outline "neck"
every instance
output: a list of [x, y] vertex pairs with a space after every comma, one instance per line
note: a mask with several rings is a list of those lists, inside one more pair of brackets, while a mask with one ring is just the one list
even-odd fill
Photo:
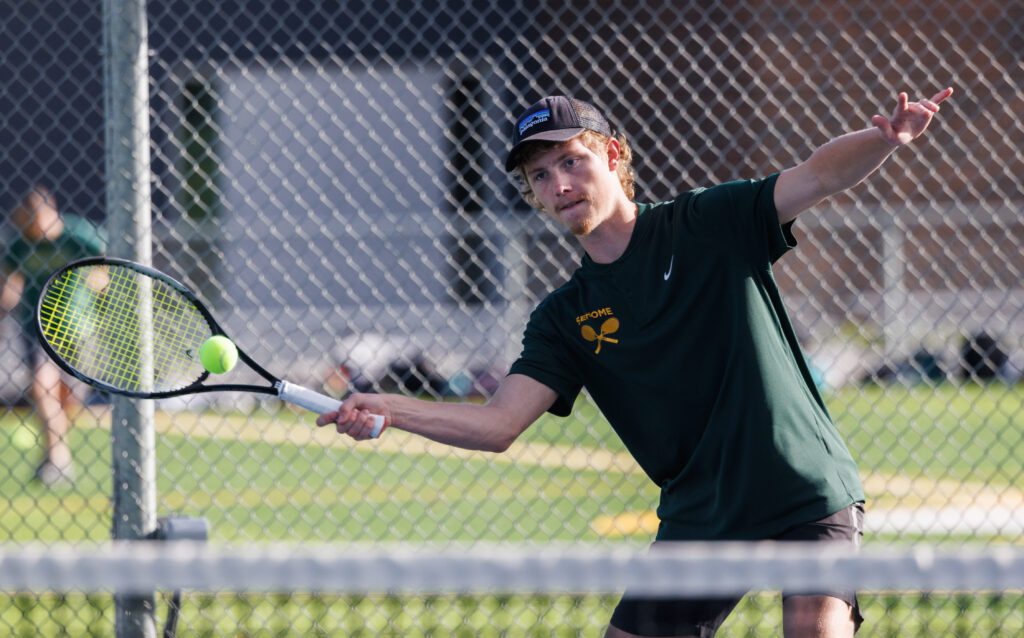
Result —
[[612, 263], [623, 255], [628, 245], [634, 229], [637, 216], [637, 205], [631, 201], [625, 200], [616, 210], [614, 214], [603, 222], [589, 234], [578, 238], [585, 251], [595, 263]]

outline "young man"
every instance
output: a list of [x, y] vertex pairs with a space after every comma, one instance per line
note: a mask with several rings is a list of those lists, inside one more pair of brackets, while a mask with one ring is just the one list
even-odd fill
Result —
[[8, 248], [0, 270], [0, 313], [14, 311], [21, 327], [25, 363], [33, 370], [30, 394], [42, 426], [45, 449], [43, 458], [35, 473], [35, 479], [48, 486], [67, 484], [73, 479], [72, 455], [68, 440], [70, 421], [65, 409], [64, 386], [60, 369], [42, 351], [38, 345], [35, 327], [35, 307], [42, 288], [50, 274], [69, 261], [102, 253], [105, 249], [105, 242], [100, 232], [86, 220], [73, 215], [60, 216], [53, 194], [45, 187], [37, 186], [27, 193], [12, 213], [11, 220], [20, 234]]
[[[929, 99], [911, 103], [901, 92], [893, 117], [874, 116], [871, 127], [830, 140], [799, 165], [761, 180], [733, 182], [690, 192], [660, 204], [634, 203], [629, 146], [594, 106], [563, 96], [546, 97], [518, 117], [505, 169], [520, 173], [526, 200], [573, 232], [587, 253], [571, 280], [540, 303], [526, 326], [523, 352], [486, 406], [430, 403], [403, 396], [354, 394], [338, 412], [323, 414], [316, 422], [361, 440], [369, 437], [372, 413], [385, 416], [385, 423], [446, 444], [502, 452], [545, 411], [567, 416], [579, 391], [585, 387], [644, 471], [661, 487], [658, 540], [831, 540], [856, 545], [861, 537], [864, 495], [854, 463], [812, 381], [771, 272], [771, 264], [796, 244], [790, 228], [799, 213], [867, 178], [894, 151], [922, 134], [953, 89], [947, 88]], [[607, 636], [712, 636], [739, 599], [641, 600], [626, 595], [612, 617]], [[821, 595], [784, 595], [784, 623], [787, 636], [852, 636], [861, 618], [853, 593], [822, 591]]]

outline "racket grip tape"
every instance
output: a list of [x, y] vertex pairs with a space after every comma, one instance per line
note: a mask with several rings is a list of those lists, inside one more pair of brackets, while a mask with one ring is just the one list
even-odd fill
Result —
[[[277, 385], [278, 395], [280, 399], [319, 414], [335, 411], [341, 407], [342, 402], [337, 399], [286, 381], [280, 381]], [[384, 417], [379, 415], [373, 415], [374, 423], [371, 432], [372, 438], [379, 438], [384, 426]]]

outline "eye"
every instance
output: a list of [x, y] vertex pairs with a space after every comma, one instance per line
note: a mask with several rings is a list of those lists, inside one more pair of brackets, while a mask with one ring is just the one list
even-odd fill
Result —
[[572, 168], [578, 165], [580, 160], [575, 157], [567, 158], [564, 165], [568, 168]]
[[537, 182], [542, 181], [547, 175], [546, 171], [538, 171], [533, 174], [532, 181]]

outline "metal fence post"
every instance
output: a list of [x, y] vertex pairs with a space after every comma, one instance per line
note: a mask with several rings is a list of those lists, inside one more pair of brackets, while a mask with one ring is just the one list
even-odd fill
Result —
[[[151, 262], [150, 173], [148, 79], [148, 39], [145, 0], [104, 0], [103, 7], [105, 110], [106, 115], [105, 158], [107, 193], [107, 218], [111, 238], [110, 253], [145, 263]], [[114, 514], [112, 532], [115, 539], [138, 539], [147, 537], [156, 527], [154, 408], [152, 402], [117, 399], [114, 404], [112, 423]], [[155, 637], [155, 594], [117, 596], [116, 635], [120, 638]]]

